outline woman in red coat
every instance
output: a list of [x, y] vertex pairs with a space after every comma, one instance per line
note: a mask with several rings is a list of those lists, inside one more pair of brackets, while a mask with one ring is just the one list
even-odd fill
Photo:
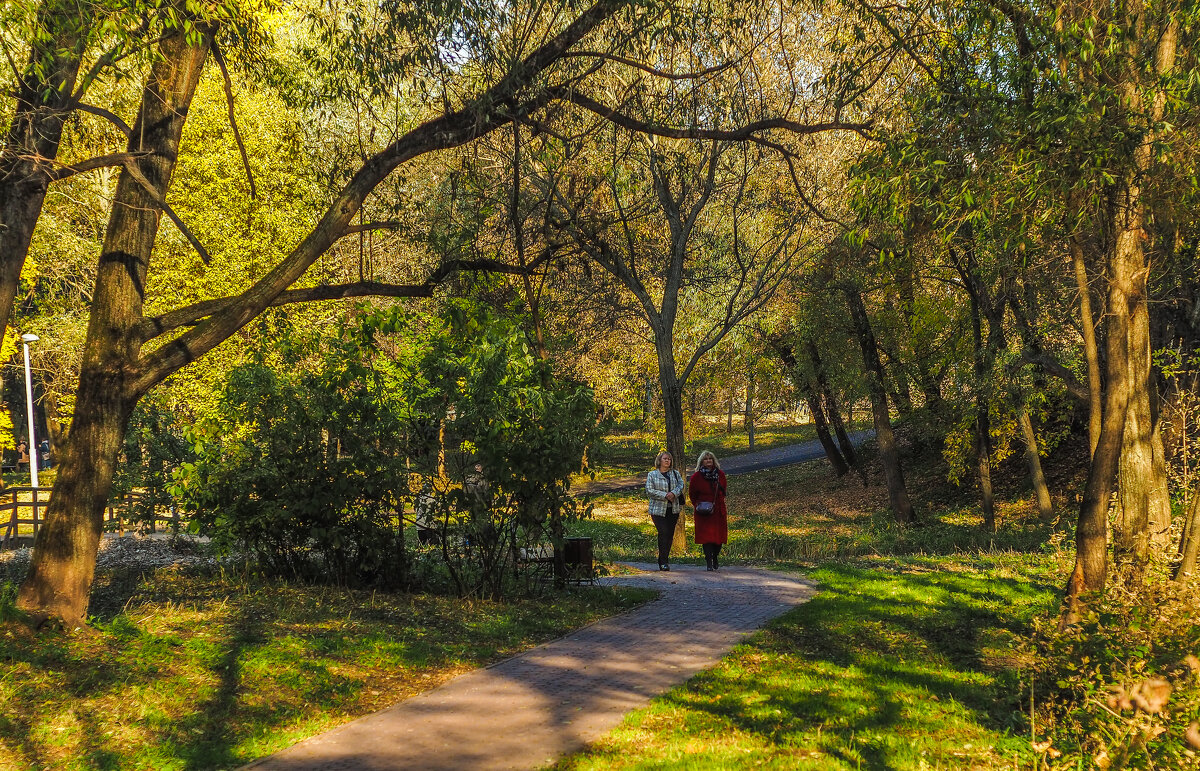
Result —
[[694, 508], [695, 542], [702, 544], [708, 571], [719, 570], [718, 557], [722, 545], [728, 541], [726, 499], [726, 477], [713, 453], [706, 450], [701, 453], [697, 461], [696, 470], [689, 480], [689, 498]]

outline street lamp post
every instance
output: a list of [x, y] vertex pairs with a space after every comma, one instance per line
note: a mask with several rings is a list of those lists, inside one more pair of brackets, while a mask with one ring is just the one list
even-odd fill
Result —
[[31, 483], [34, 488], [38, 488], [38, 466], [37, 447], [34, 426], [34, 415], [31, 374], [29, 352], [29, 343], [38, 341], [39, 337], [31, 332], [20, 335], [23, 343], [27, 405], [28, 428], [29, 436], [29, 452], [31, 475]]

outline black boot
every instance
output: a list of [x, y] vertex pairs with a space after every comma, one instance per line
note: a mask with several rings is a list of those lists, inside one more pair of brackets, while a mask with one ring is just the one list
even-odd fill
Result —
[[719, 570], [718, 557], [720, 545], [716, 545], [713, 551], [711, 561], [712, 565], [711, 569], [715, 571]]

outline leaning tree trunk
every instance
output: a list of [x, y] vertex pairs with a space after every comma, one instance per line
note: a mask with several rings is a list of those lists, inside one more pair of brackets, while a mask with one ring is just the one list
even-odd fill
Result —
[[1080, 316], [1085, 358], [1088, 372], [1089, 416], [1088, 428], [1090, 453], [1094, 453], [1099, 440], [1103, 415], [1102, 388], [1100, 375], [1099, 352], [1095, 330], [1095, 325], [1091, 302], [1091, 293], [1083, 248], [1076, 239], [1072, 239], [1070, 246], [1077, 288], [1080, 298]]
[[807, 397], [807, 402], [809, 406], [818, 438], [825, 453], [837, 477], [842, 477], [851, 470], [838, 449], [829, 430], [824, 412], [819, 397], [815, 395], [815, 389]]
[[1036, 433], [1028, 410], [1023, 408], [1019, 411], [1018, 419], [1023, 433], [1026, 452], [1026, 458], [1030, 471], [1030, 476], [1034, 491], [1036, 503], [1040, 517], [1044, 522], [1052, 519], [1054, 514], [1052, 501], [1041, 463]]
[[0, 333], [7, 328], [34, 229], [41, 213], [49, 182], [47, 173], [58, 152], [65, 123], [71, 112], [71, 101], [91, 18], [75, 2], [44, 2], [38, 11], [37, 28], [45, 33], [34, 38], [26, 67], [15, 87], [15, 109], [0, 155]]
[[1200, 552], [1200, 487], [1193, 491], [1190, 505], [1186, 518], [1185, 526], [1180, 545], [1180, 551], [1182, 559], [1177, 569], [1175, 580], [1183, 582], [1189, 581], [1196, 569], [1197, 557]]
[[176, 162], [184, 122], [212, 40], [206, 33], [193, 45], [181, 33], [164, 39], [143, 94], [138, 120], [131, 135], [130, 150], [149, 153], [120, 174], [100, 260], [75, 407], [75, 414], [47, 513], [46, 522], [36, 542], [30, 572], [20, 590], [19, 605], [37, 616], [53, 616], [74, 623], [82, 620], [86, 612], [105, 508], [128, 419], [141, 394], [130, 385], [136, 378], [141, 339], [137, 324], [141, 321], [146, 277], [161, 215], [155, 200], [165, 197]]
[[844, 291], [850, 310], [853, 324], [858, 336], [865, 366], [867, 370], [877, 444], [894, 517], [900, 524], [908, 524], [914, 521], [914, 511], [906, 489], [898, 452], [890, 421], [883, 369], [875, 339], [861, 295], [856, 287], [846, 287]]
[[807, 346], [809, 357], [813, 367], [819, 399], [823, 397], [826, 415], [832, 426], [839, 445], [840, 453], [850, 467], [858, 473], [864, 486], [869, 483], [866, 469], [858, 457], [841, 416], [839, 403], [829, 383], [822, 358], [815, 342], [809, 339]]

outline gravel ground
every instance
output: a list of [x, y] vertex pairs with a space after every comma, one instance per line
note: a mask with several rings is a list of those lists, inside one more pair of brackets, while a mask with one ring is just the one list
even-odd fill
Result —
[[[120, 537], [106, 537], [101, 541], [97, 562], [97, 573], [128, 570], [149, 571], [170, 566], [191, 567], [215, 567], [219, 561], [205, 539], [188, 536], [167, 537], [160, 535], [129, 535]], [[0, 551], [0, 580], [19, 581], [27, 571], [32, 552], [32, 548], [21, 548], [8, 551]]]

